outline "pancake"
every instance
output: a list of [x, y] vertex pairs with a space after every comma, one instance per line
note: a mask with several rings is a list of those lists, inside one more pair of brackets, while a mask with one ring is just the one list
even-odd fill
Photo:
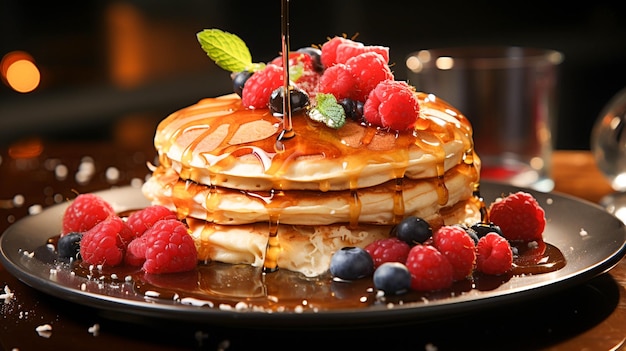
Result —
[[[354, 226], [344, 223], [328, 225], [287, 225], [283, 224], [278, 227], [277, 238], [280, 245], [280, 252], [277, 257], [277, 267], [301, 273], [308, 277], [314, 277], [324, 273], [328, 270], [333, 252], [347, 246], [364, 247], [376, 240], [388, 237], [393, 225], [373, 225], [361, 224]], [[215, 261], [234, 264], [248, 264], [258, 267], [264, 266], [268, 240], [269, 222], [262, 222], [240, 225], [219, 225], [187, 216], [187, 222], [198, 249], [198, 258], [202, 261]], [[443, 225], [464, 224], [472, 224], [480, 220], [480, 205], [472, 198], [458, 203], [451, 207], [445, 208], [430, 216], [422, 217], [436, 228]]]
[[242, 107], [240, 97], [233, 94], [215, 98], [208, 98], [173, 113], [159, 124], [155, 137], [155, 146], [159, 154], [159, 164], [143, 187], [144, 195], [154, 203], [166, 206], [186, 220], [202, 261], [212, 261], [287, 269], [309, 276], [316, 276], [328, 270], [332, 253], [344, 246], [365, 246], [375, 240], [388, 237], [393, 226], [408, 215], [425, 219], [435, 229], [443, 225], [462, 223], [471, 224], [480, 220], [481, 203], [475, 196], [479, 182], [480, 159], [474, 154], [471, 124], [461, 113], [445, 102], [431, 95], [415, 92], [420, 105], [420, 118], [415, 127], [408, 131], [385, 130], [350, 120], [340, 129], [331, 129], [300, 113], [294, 114], [292, 120], [295, 137], [287, 140], [278, 140], [283, 127], [282, 118], [275, 116], [267, 109], [249, 109]]
[[417, 127], [409, 133], [392, 132], [364, 126], [352, 120], [340, 129], [321, 128], [320, 124], [299, 113], [293, 119], [293, 128], [298, 136], [285, 142], [285, 152], [276, 152], [276, 139], [282, 128], [282, 119], [272, 115], [268, 109], [244, 110], [238, 96], [233, 94], [217, 98], [208, 98], [172, 114], [159, 124], [155, 138], [155, 146], [159, 153], [161, 164], [176, 171], [184, 179], [203, 184], [250, 191], [289, 190], [308, 190], [331, 191], [369, 187], [399, 178], [422, 179], [443, 176], [445, 172], [462, 162], [473, 163], [473, 143], [470, 123], [460, 112], [432, 95], [416, 93], [419, 101], [421, 118]]
[[[325, 192], [306, 190], [286, 190], [279, 192], [244, 191], [219, 187], [212, 187], [180, 179], [177, 173], [171, 169], [158, 168], [144, 187], [144, 192], [154, 203], [162, 205], [191, 217], [222, 225], [236, 225], [270, 221], [273, 214], [280, 212], [280, 222], [284, 224], [301, 225], [325, 225], [338, 223], [392, 225], [405, 216], [414, 215], [425, 219], [438, 214], [440, 210], [472, 197], [473, 185], [477, 179], [474, 167], [462, 164], [450, 170], [441, 178], [391, 180], [379, 185], [354, 190], [330, 191]], [[446, 195], [440, 194], [444, 190], [444, 183]]]

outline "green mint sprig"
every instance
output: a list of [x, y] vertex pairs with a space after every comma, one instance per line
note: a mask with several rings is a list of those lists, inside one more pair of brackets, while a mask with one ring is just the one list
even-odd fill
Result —
[[311, 119], [325, 124], [331, 128], [337, 129], [343, 126], [346, 121], [346, 116], [345, 111], [341, 105], [337, 101], [333, 94], [319, 93], [316, 96], [316, 106], [309, 110], [308, 114]]
[[250, 51], [243, 40], [236, 35], [216, 29], [206, 29], [197, 33], [197, 38], [202, 48], [213, 61], [220, 67], [225, 70], [232, 72], [237, 72], [248, 71], [252, 72], [257, 71], [263, 68], [266, 65], [262, 63], [253, 63]]

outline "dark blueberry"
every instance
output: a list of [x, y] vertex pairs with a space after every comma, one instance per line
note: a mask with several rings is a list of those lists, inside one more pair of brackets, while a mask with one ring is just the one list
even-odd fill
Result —
[[[301, 110], [305, 108], [309, 105], [309, 98], [308, 94], [301, 89], [295, 87], [291, 87], [290, 99], [291, 103], [291, 111], [294, 112]], [[270, 110], [276, 114], [283, 115], [283, 111], [284, 87], [280, 87], [272, 92], [270, 99]]]
[[249, 79], [252, 74], [252, 72], [246, 71], [241, 71], [243, 72], [233, 73], [232, 79], [233, 81], [233, 91], [239, 95], [241, 98], [243, 89], [245, 82]]
[[69, 233], [59, 238], [57, 245], [57, 250], [59, 258], [68, 259], [72, 258], [77, 259], [79, 255], [80, 249], [80, 242], [82, 238], [82, 233], [75, 233]]
[[297, 50], [297, 52], [302, 53], [308, 54], [312, 59], [313, 65], [314, 70], [319, 73], [323, 72], [324, 68], [321, 62], [321, 50], [317, 48], [311, 47], [305, 47]]
[[423, 219], [415, 216], [410, 216], [405, 218], [394, 227], [392, 231], [392, 235], [395, 235], [397, 238], [406, 242], [410, 245], [414, 245], [419, 243], [423, 243], [432, 236], [432, 229], [429, 223]]
[[373, 275], [373, 282], [376, 289], [384, 291], [387, 295], [397, 295], [405, 293], [410, 287], [411, 279], [411, 275], [408, 269], [404, 264], [397, 262], [386, 262], [379, 266], [375, 271]]
[[500, 227], [497, 225], [493, 223], [488, 223], [478, 222], [480, 223], [473, 224], [470, 228], [474, 230], [477, 234], [478, 238], [481, 238], [487, 234], [491, 232], [494, 232], [502, 236], [502, 232]]
[[364, 103], [362, 102], [353, 100], [348, 98], [345, 98], [338, 101], [338, 104], [342, 106], [345, 112], [347, 117], [353, 120], [357, 121], [361, 121], [363, 116], [363, 107]]
[[368, 252], [361, 248], [357, 247], [345, 247], [336, 251], [331, 258], [330, 267], [330, 273], [335, 277], [345, 280], [356, 280], [371, 275], [374, 271], [374, 261]]

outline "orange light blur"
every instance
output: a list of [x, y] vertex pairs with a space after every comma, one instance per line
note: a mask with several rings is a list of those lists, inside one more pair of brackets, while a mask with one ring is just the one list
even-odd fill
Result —
[[42, 153], [44, 148], [42, 140], [38, 138], [33, 138], [19, 141], [9, 146], [8, 152], [9, 156], [13, 159], [22, 159], [33, 158], [38, 157]]
[[0, 72], [3, 82], [8, 86], [14, 90], [21, 93], [27, 93], [36, 89], [39, 85], [41, 76], [38, 68], [35, 64], [33, 59], [28, 53], [21, 51], [13, 51], [4, 56], [0, 64]]

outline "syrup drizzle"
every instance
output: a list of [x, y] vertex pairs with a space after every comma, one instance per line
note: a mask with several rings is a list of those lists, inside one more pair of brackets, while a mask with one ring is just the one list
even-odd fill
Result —
[[282, 43], [283, 71], [283, 88], [284, 92], [283, 103], [283, 130], [279, 136], [278, 141], [291, 138], [295, 135], [292, 124], [291, 95], [291, 90], [289, 66], [290, 43], [289, 38], [289, 0], [282, 0], [281, 13], [282, 11], [281, 20], [281, 39]]
[[[34, 250], [34, 259], [54, 267], [58, 271], [54, 277], [61, 283], [76, 286], [76, 278], [82, 279], [86, 291], [131, 299], [135, 296], [157, 298], [161, 300], [185, 304], [189, 301], [195, 301], [197, 306], [208, 308], [219, 308], [224, 305], [235, 306], [244, 303], [250, 311], [274, 313], [300, 310], [312, 312], [353, 309], [364, 309], [382, 302], [376, 298], [372, 279], [360, 279], [347, 283], [334, 281], [327, 273], [315, 278], [305, 279], [297, 273], [286, 270], [281, 270], [269, 275], [260, 274], [260, 268], [244, 265], [235, 265], [212, 262], [198, 265], [195, 270], [173, 274], [146, 274], [138, 267], [124, 265], [112, 267], [102, 266], [96, 269], [80, 260], [69, 262], [60, 260], [52, 247], [56, 247], [59, 236], [48, 238], [46, 243]], [[471, 290], [492, 291], [516, 277], [522, 281], [524, 276], [546, 274], [560, 270], [568, 264], [564, 254], [554, 245], [540, 241], [536, 245], [518, 244], [512, 270], [505, 275], [493, 276], [475, 272], [469, 278], [454, 283], [450, 288], [426, 292], [412, 291], [396, 296], [386, 296], [385, 302], [410, 306], [428, 303], [458, 297]], [[119, 280], [125, 277], [131, 278], [129, 283]], [[124, 216], [129, 215], [132, 211], [118, 214]], [[125, 291], [127, 283], [131, 287]], [[59, 270], [59, 266], [68, 268]]]
[[[394, 224], [405, 215], [405, 187], [414, 182], [408, 174], [417, 152], [434, 161], [418, 177], [423, 178], [426, 172], [436, 192], [441, 216], [450, 205], [447, 181], [447, 171], [454, 160], [455, 170], [474, 180], [474, 204], [481, 204], [478, 183], [478, 170], [472, 142], [472, 128], [467, 118], [450, 106], [430, 95], [417, 92], [416, 96], [420, 102], [420, 117], [413, 130], [397, 132], [382, 130], [353, 121], [348, 121], [345, 126], [337, 130], [323, 127], [305, 116], [302, 112], [282, 119], [273, 115], [266, 109], [245, 109], [237, 95], [204, 99], [198, 103], [173, 113], [158, 126], [155, 141], [161, 165], [155, 172], [174, 174], [169, 185], [179, 215], [199, 216], [197, 211], [192, 215], [196, 196], [202, 191], [206, 196], [206, 229], [202, 234], [203, 238], [210, 236], [212, 223], [227, 225], [231, 219], [219, 205], [222, 197], [228, 192], [237, 192], [261, 202], [267, 211], [268, 237], [266, 252], [265, 272], [277, 271], [281, 248], [277, 236], [280, 225], [297, 223], [285, 222], [281, 215], [285, 209], [297, 203], [301, 196], [314, 199], [325, 194], [347, 198], [349, 205], [349, 217], [342, 221], [353, 227], [360, 223], [362, 206], [360, 189], [372, 185], [363, 185], [363, 180], [374, 175], [368, 168], [374, 165], [388, 165], [383, 171], [377, 170], [375, 174], [387, 177], [389, 184], [384, 190], [393, 194], [393, 209], [387, 222], [378, 224]], [[339, 181], [343, 190], [338, 192], [336, 178], [320, 178], [303, 183], [298, 180], [302, 160], [306, 160], [305, 168], [320, 162], [319, 170], [335, 167], [340, 160], [342, 177]], [[239, 175], [233, 171], [242, 161], [246, 157], [245, 165], [256, 159], [261, 172]], [[297, 138], [286, 138], [289, 127], [298, 134]], [[204, 259], [210, 256], [211, 247], [203, 247]], [[453, 144], [463, 148], [452, 152], [447, 147]]]
[[[289, 34], [289, 0], [282, 0], [281, 5], [281, 40], [282, 44], [283, 70], [283, 129], [276, 140], [275, 149], [277, 153], [281, 153], [285, 151], [286, 147], [283, 140], [292, 139], [295, 135], [292, 123], [291, 98], [291, 90], [289, 70], [289, 55], [290, 51]], [[263, 268], [263, 272], [272, 272], [278, 270], [278, 258], [280, 251], [280, 244], [278, 238], [279, 213], [270, 213], [269, 220], [269, 233]]]

